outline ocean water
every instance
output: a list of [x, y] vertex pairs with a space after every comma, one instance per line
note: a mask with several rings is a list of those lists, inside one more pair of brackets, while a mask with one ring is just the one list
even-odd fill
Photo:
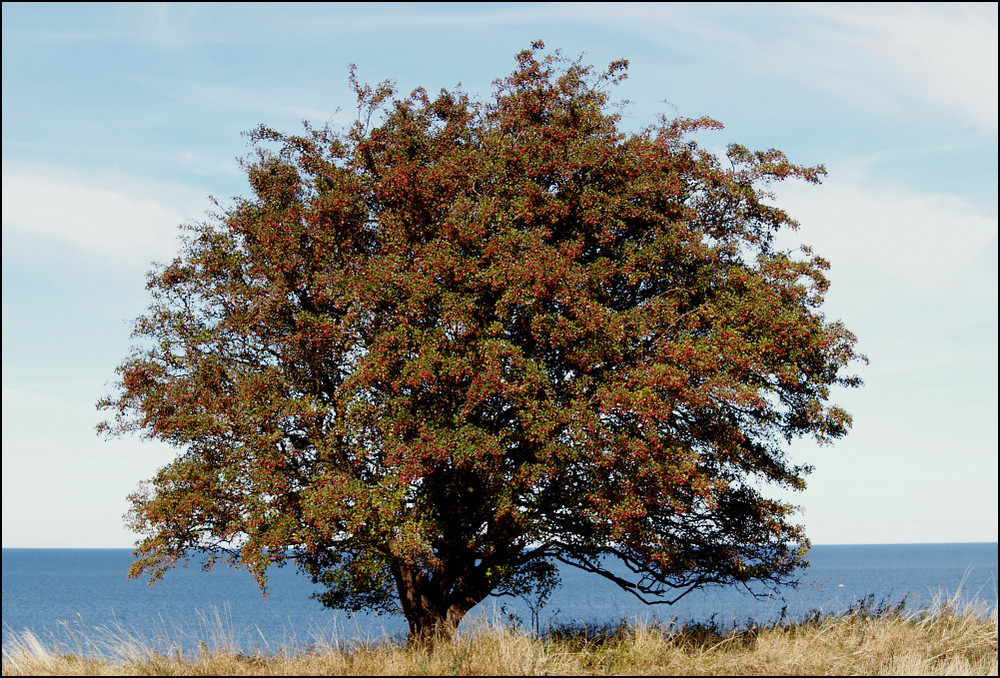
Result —
[[[301, 649], [320, 643], [338, 646], [358, 640], [394, 639], [405, 636], [406, 622], [400, 615], [353, 615], [327, 609], [308, 597], [316, 588], [291, 567], [272, 570], [266, 599], [247, 572], [221, 567], [207, 573], [196, 566], [174, 569], [152, 587], [125, 577], [131, 553], [126, 549], [2, 549], [2, 613], [4, 646], [23, 631], [60, 642], [79, 652], [103, 652], [121, 640], [135, 639], [162, 652], [228, 645], [247, 651]], [[840, 612], [863, 599], [894, 604], [906, 598], [907, 608], [927, 607], [943, 596], [959, 596], [968, 603], [980, 602], [991, 610], [997, 605], [998, 547], [995, 543], [814, 546], [809, 554], [810, 566], [799, 575], [804, 585], [759, 600], [736, 588], [714, 588], [693, 592], [674, 605], [646, 606], [601, 577], [566, 568], [561, 570], [562, 582], [534, 619], [539, 628], [572, 623], [601, 624], [625, 621], [712, 622], [724, 626], [769, 622], [784, 614], [795, 619], [811, 611]], [[520, 621], [529, 629], [532, 623], [532, 601], [491, 597], [469, 612], [460, 631], [482, 620]]]

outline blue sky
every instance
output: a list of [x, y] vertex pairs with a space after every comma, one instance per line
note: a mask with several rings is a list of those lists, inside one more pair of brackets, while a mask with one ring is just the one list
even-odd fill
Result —
[[174, 255], [178, 224], [204, 218], [211, 194], [223, 200], [249, 191], [235, 159], [250, 151], [241, 132], [262, 124], [294, 133], [303, 121], [348, 125], [355, 115], [346, 66], [356, 62], [360, 78], [372, 82], [393, 77], [401, 92], [457, 86], [486, 98], [492, 80], [513, 70], [513, 55], [536, 39], [602, 68], [617, 58], [630, 59], [629, 77], [617, 94], [632, 101], [622, 124], [634, 131], [663, 115], [714, 116], [727, 128], [697, 136], [701, 145], [722, 150], [728, 142], [785, 150], [794, 162], [827, 165], [824, 185], [781, 185], [775, 199], [803, 224], [784, 244], [806, 243], [833, 262], [826, 314], [853, 329], [872, 364], [859, 370], [867, 386], [835, 396], [856, 418], [853, 433], [830, 448], [795, 442], [792, 457], [817, 467], [805, 492], [791, 495], [814, 543], [997, 541], [997, 4], [878, 4], [347, 4], [68, 5], [4, 3], [2, 24], [3, 318], [2, 539], [3, 547], [128, 547], [135, 538], [121, 526], [127, 494], [172, 456], [170, 447], [136, 438], [105, 440], [93, 432], [101, 416], [93, 404], [110, 391], [115, 367], [129, 351], [129, 324], [147, 305], [143, 278], [151, 263]]

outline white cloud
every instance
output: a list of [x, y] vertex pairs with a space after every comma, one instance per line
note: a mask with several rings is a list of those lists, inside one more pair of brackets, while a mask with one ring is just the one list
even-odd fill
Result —
[[926, 101], [988, 133], [997, 133], [997, 8], [995, 3], [949, 4], [876, 3], [782, 4], [731, 4], [619, 3], [611, 7], [596, 2], [574, 7], [573, 16], [624, 28], [632, 34], [661, 42], [667, 34], [669, 44], [703, 52], [707, 58], [721, 58], [732, 69], [754, 79], [782, 77], [796, 81], [804, 88], [826, 92], [861, 109], [891, 115], [912, 114], [912, 100]]
[[[5, 385], [2, 390], [2, 407], [4, 424], [2, 435], [5, 456], [11, 454], [14, 446], [28, 444], [49, 447], [54, 455], [76, 436], [84, 435], [96, 441], [95, 426], [105, 417], [94, 408], [97, 396], [88, 391], [83, 391], [87, 396], [68, 399], [35, 387], [30, 390], [20, 389]], [[58, 412], [59, 426], [51, 426], [52, 416]], [[76, 389], [74, 394], [79, 394], [80, 390]]]
[[176, 453], [164, 444], [124, 440], [104, 441], [91, 434], [87, 438], [72, 435], [26, 438], [4, 443], [2, 486], [2, 536], [4, 548], [49, 547], [122, 548], [130, 546], [137, 538], [124, 527], [122, 516], [129, 507], [127, 496], [136, 489], [138, 483], [155, 475], [156, 471], [174, 458]]
[[988, 255], [997, 246], [998, 218], [980, 213], [969, 203], [954, 195], [920, 193], [904, 187], [881, 184], [857, 169], [833, 167], [827, 180], [819, 187], [803, 184], [787, 184], [777, 188], [777, 203], [802, 223], [802, 231], [786, 236], [784, 242], [803, 241], [833, 263], [833, 273], [842, 279], [861, 273], [866, 283], [877, 277], [885, 285], [879, 290], [858, 290], [858, 294], [949, 296], [959, 289], [971, 294], [975, 303], [995, 297], [997, 290], [996, 270]]
[[[983, 214], [954, 195], [926, 194], [897, 186], [881, 184], [862, 172], [853, 173], [835, 167], [828, 182], [821, 186], [791, 185], [779, 187], [776, 203], [802, 223], [800, 231], [781, 234], [778, 245], [789, 248], [805, 243], [831, 262], [830, 288], [822, 311], [830, 318], [841, 320], [858, 336], [858, 350], [872, 360], [870, 365], [855, 368], [867, 384], [863, 392], [874, 399], [854, 409], [858, 421], [867, 418], [891, 429], [885, 409], [902, 408], [919, 414], [923, 421], [939, 421], [946, 403], [980, 403], [995, 395], [997, 296], [997, 218]], [[955, 444], [971, 450], [982, 436], [972, 435], [973, 428], [961, 427], [966, 440]], [[961, 416], [969, 419], [972, 408], [961, 404]], [[908, 437], [897, 430], [901, 441]]]
[[6, 386], [2, 386], [2, 407], [6, 416], [7, 412], [36, 410], [40, 411], [44, 410], [61, 412], [67, 409], [79, 409], [79, 408], [62, 399], [53, 397], [47, 394], [35, 391], [28, 391]]
[[259, 3], [240, 6], [229, 3], [160, 3], [128, 4], [122, 3], [89, 10], [84, 19], [67, 26], [47, 27], [43, 30], [19, 30], [18, 34], [37, 40], [56, 42], [102, 41], [138, 44], [166, 49], [185, 50], [204, 45], [273, 43], [294, 40], [297, 44], [319, 40], [329, 41], [332, 36], [380, 33], [397, 30], [431, 30], [435, 28], [496, 29], [498, 25], [534, 23], [566, 19], [592, 3], [573, 5], [563, 3], [508, 6], [500, 4], [454, 5], [400, 4], [387, 11], [372, 11], [361, 4], [343, 3], [319, 3], [299, 5], [292, 11], [276, 4]]
[[39, 166], [22, 166], [3, 169], [2, 188], [2, 222], [4, 232], [39, 237], [74, 249], [93, 259], [126, 267], [146, 268], [152, 259], [164, 259], [176, 250], [177, 225], [202, 217], [209, 204], [204, 194], [187, 188], [165, 183], [139, 182], [126, 178], [110, 176], [87, 176], [58, 168]]
[[227, 110], [261, 113], [270, 117], [292, 118], [298, 121], [307, 120], [318, 126], [328, 123], [334, 126], [348, 125], [354, 121], [355, 116], [353, 111], [324, 110], [319, 108], [281, 103], [282, 101], [295, 99], [297, 93], [277, 90], [264, 91], [213, 82], [207, 83], [187, 82], [189, 83], [159, 83], [155, 85], [160, 89], [173, 92], [174, 96], [191, 104], [205, 105], [209, 103]]
[[844, 36], [891, 67], [893, 77], [887, 79], [886, 84], [943, 107], [955, 115], [966, 119], [987, 132], [997, 134], [998, 116], [998, 44], [997, 7], [995, 3], [952, 4], [945, 5], [905, 3], [875, 4], [834, 3], [804, 7], [851, 29], [854, 37]]

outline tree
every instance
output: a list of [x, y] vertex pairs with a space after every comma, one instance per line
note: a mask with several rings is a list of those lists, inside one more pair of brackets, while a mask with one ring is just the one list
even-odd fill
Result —
[[402, 610], [413, 642], [451, 636], [466, 612], [489, 595], [517, 595], [555, 585], [557, 561], [607, 578], [648, 602], [669, 602], [706, 585], [773, 585], [790, 581], [809, 544], [790, 504], [764, 497], [767, 486], [802, 489], [809, 467], [791, 465], [784, 444], [806, 434], [826, 443], [845, 434], [851, 419], [829, 403], [830, 386], [861, 383], [843, 371], [857, 356], [851, 332], [821, 314], [827, 263], [805, 248], [798, 254], [775, 249], [773, 234], [797, 223], [769, 202], [768, 183], [791, 177], [818, 183], [824, 168], [796, 166], [777, 150], [756, 152], [731, 144], [724, 163], [689, 139], [692, 132], [722, 128], [713, 119], [665, 118], [638, 133], [625, 133], [608, 104], [607, 88], [626, 77], [627, 61], [614, 62], [603, 74], [535, 44], [517, 55], [517, 68], [481, 103], [458, 90], [396, 98], [390, 82], [365, 86], [350, 76], [359, 104], [358, 122], [343, 133], [309, 127], [297, 137], [261, 127], [252, 133], [257, 155], [243, 163], [254, 193], [189, 228], [182, 255], [149, 274], [150, 307], [134, 326], [138, 345], [118, 369], [117, 393], [98, 404], [111, 412], [107, 433], [135, 432], [176, 445], [180, 455], [132, 495], [128, 522], [142, 535], [130, 573], [155, 578], [191, 554], [248, 568], [263, 588], [269, 566], [293, 562], [321, 586], [323, 604], [348, 610]]

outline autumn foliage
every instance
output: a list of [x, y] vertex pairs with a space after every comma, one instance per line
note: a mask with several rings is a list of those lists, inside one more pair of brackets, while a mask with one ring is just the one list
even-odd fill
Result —
[[414, 638], [451, 634], [467, 611], [485, 598], [553, 585], [557, 561], [604, 576], [648, 601], [670, 601], [702, 585], [787, 582], [808, 545], [787, 504], [764, 497], [761, 487], [802, 488], [808, 468], [789, 463], [785, 444], [799, 435], [829, 441], [845, 434], [850, 417], [828, 403], [830, 386], [860, 383], [843, 371], [857, 356], [852, 334], [821, 314], [827, 263], [807, 250], [795, 254], [773, 248], [773, 234], [796, 223], [766, 199], [768, 183], [791, 177], [817, 183], [823, 168], [796, 166], [775, 149], [758, 153], [733, 144], [722, 161], [689, 139], [693, 132], [722, 128], [712, 119], [665, 118], [638, 133], [625, 133], [608, 103], [608, 88], [626, 75], [626, 61], [597, 73], [535, 43], [483, 103], [458, 90], [396, 98], [389, 82], [372, 88], [350, 78], [359, 99], [358, 123], [345, 132], [310, 128], [296, 137], [261, 128], [252, 133], [258, 152], [244, 164], [254, 194], [191, 228], [180, 257], [150, 273], [151, 306], [136, 325], [137, 347], [121, 366], [117, 393], [100, 403], [111, 412], [110, 433], [134, 431], [176, 445], [180, 454], [131, 497], [130, 525], [143, 534], [131, 573], [157, 575], [196, 553], [245, 566], [263, 585], [269, 565], [292, 561], [322, 586], [321, 602], [345, 609], [402, 610]]

